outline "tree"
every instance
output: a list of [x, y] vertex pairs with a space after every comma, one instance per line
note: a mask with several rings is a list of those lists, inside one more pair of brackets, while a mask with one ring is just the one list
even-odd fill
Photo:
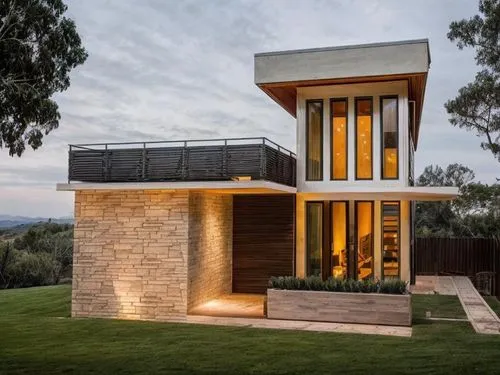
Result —
[[52, 98], [53, 94], [66, 90], [70, 84], [69, 74], [72, 69], [85, 62], [87, 55], [73, 21], [63, 16], [68, 7], [61, 0], [1, 0], [0, 5], [0, 148], [7, 147], [10, 155], [21, 156], [27, 144], [35, 149], [41, 146], [43, 137], [59, 126], [60, 115], [57, 104]]
[[500, 184], [489, 185], [474, 181], [474, 174], [472, 170], [465, 166], [458, 164], [453, 164], [444, 169], [438, 166], [428, 166], [417, 180], [417, 186], [455, 186], [459, 188], [460, 195], [454, 201], [424, 202], [418, 202], [416, 212], [416, 227], [418, 236], [493, 237], [500, 237]]
[[499, 41], [500, 33], [500, 0], [479, 0], [479, 14], [467, 20], [455, 21], [450, 24], [450, 29], [447, 35], [452, 42], [456, 42], [460, 51], [465, 47], [472, 47], [476, 50], [475, 59], [477, 64], [483, 68], [476, 76], [473, 82], [460, 89], [457, 97], [447, 102], [445, 107], [450, 117], [449, 121], [454, 126], [475, 132], [478, 136], [482, 138], [481, 147], [491, 152], [500, 163], [500, 45]]
[[[416, 209], [416, 227], [419, 236], [436, 236], [449, 237], [454, 236], [454, 228], [456, 227], [457, 213], [453, 203], [449, 201], [439, 201], [435, 202], [418, 202]], [[416, 182], [417, 186], [455, 186], [462, 190], [475, 178], [473, 171], [467, 167], [460, 164], [453, 164], [448, 166], [445, 170], [439, 166], [435, 166], [431, 165], [426, 167], [423, 172], [418, 178]]]

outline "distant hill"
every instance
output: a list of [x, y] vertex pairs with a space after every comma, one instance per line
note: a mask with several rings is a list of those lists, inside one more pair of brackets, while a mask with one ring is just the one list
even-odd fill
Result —
[[54, 223], [63, 224], [73, 224], [73, 218], [71, 217], [52, 218], [36, 217], [13, 216], [9, 215], [0, 215], [0, 228], [9, 228], [33, 224], [41, 222], [48, 222], [49, 220]]

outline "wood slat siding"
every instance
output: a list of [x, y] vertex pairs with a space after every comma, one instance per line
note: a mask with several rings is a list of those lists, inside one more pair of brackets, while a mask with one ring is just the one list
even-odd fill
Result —
[[295, 199], [294, 195], [234, 195], [233, 200], [233, 293], [257, 293], [264, 294], [267, 289], [267, 284], [270, 277], [275, 276], [294, 275], [294, 247]]
[[461, 275], [473, 277], [479, 272], [495, 272], [496, 274], [492, 292], [500, 298], [500, 245], [497, 240], [488, 238], [417, 238], [415, 250], [415, 271], [417, 275]]
[[255, 180], [267, 180], [291, 186], [295, 186], [296, 161], [294, 157], [265, 144], [248, 144], [246, 145], [209, 146], [136, 148], [105, 150], [71, 150], [69, 156], [69, 180], [85, 182], [129, 182], [152, 181], [192, 181], [229, 180], [234, 177], [243, 176], [248, 176]]
[[411, 295], [398, 295], [330, 292], [284, 290], [268, 289], [267, 294], [267, 318], [274, 319], [297, 320], [326, 322], [372, 324], [406, 326], [411, 326], [412, 313], [411, 308]]

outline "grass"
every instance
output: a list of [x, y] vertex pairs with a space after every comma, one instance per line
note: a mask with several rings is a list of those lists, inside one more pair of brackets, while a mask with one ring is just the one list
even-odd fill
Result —
[[496, 297], [492, 296], [485, 296], [483, 297], [493, 311], [500, 317], [500, 302]]
[[425, 311], [430, 308], [433, 313], [456, 317], [462, 315], [455, 300], [441, 296], [413, 296], [415, 324], [413, 338], [271, 330], [243, 328], [92, 319], [67, 319], [58, 317], [69, 315], [70, 286], [59, 286], [19, 290], [0, 291], [0, 374], [139, 374], [160, 373], [183, 374], [301, 374], [305, 373], [324, 374], [336, 373], [349, 374], [369, 373], [374, 374], [498, 374], [500, 367], [500, 337], [475, 334], [467, 322], [424, 321]]
[[413, 295], [412, 298], [414, 319], [420, 319], [425, 318], [427, 311], [431, 311], [431, 318], [444, 318], [467, 319], [467, 317], [457, 296], [439, 295]]

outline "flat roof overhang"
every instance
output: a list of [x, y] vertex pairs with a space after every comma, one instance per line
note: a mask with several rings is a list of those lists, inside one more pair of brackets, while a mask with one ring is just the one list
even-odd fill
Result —
[[379, 82], [399, 80], [408, 80], [409, 100], [415, 101], [415, 127], [413, 131], [413, 137], [416, 148], [417, 144], [421, 117], [424, 100], [427, 75], [430, 64], [430, 53], [427, 39], [346, 46], [262, 53], [255, 54], [255, 83], [269, 96], [294, 117], [296, 117], [297, 93], [297, 87], [303, 87], [341, 84]]
[[454, 200], [459, 194], [458, 187], [355, 187], [346, 187], [344, 188], [338, 188], [333, 192], [302, 191], [299, 193], [305, 196], [307, 200], [381, 200], [434, 201]]
[[121, 190], [158, 190], [177, 191], [181, 190], [204, 191], [225, 194], [292, 194], [296, 193], [296, 188], [274, 182], [262, 180], [254, 180], [250, 181], [195, 181], [173, 182], [135, 182], [113, 183], [59, 183], [55, 186], [57, 191], [98, 191]]

